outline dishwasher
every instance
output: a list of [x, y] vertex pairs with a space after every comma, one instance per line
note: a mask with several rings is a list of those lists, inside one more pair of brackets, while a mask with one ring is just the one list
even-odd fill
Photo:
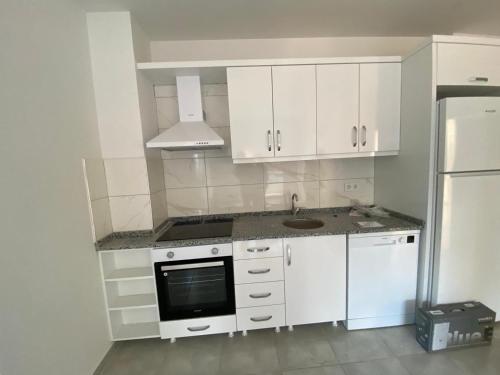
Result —
[[371, 233], [348, 235], [348, 268], [347, 329], [351, 330], [393, 326], [408, 324], [413, 324], [415, 320], [419, 239], [419, 231], [401, 231], [399, 232]]

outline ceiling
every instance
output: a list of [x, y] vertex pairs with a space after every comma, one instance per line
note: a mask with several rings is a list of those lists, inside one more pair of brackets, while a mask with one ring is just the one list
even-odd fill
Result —
[[256, 38], [316, 37], [355, 36], [421, 36], [435, 34], [463, 33], [500, 35], [500, 0], [81, 0], [84, 8], [91, 11], [130, 10], [133, 16], [152, 40], [190, 40]]

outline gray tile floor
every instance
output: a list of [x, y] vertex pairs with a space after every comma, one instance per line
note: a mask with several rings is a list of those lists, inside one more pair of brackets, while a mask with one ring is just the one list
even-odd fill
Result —
[[348, 332], [342, 327], [334, 328], [329, 323], [305, 326], [297, 326], [292, 333], [285, 330], [278, 334], [272, 330], [250, 331], [247, 337], [238, 334], [233, 338], [223, 335], [206, 336], [180, 339], [174, 344], [161, 339], [140, 340], [116, 343], [101, 365], [99, 375], [190, 375], [194, 374], [225, 375], [253, 374], [274, 375], [480, 375], [500, 375], [500, 327], [498, 327], [493, 345], [432, 354], [425, 353], [414, 339], [414, 326], [409, 326]]

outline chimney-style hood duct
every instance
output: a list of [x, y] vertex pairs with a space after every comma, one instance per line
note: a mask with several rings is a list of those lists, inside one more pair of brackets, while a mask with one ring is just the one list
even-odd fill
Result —
[[146, 148], [156, 148], [168, 150], [201, 149], [219, 148], [224, 145], [224, 141], [209, 125], [204, 122], [202, 106], [200, 76], [176, 76], [180, 122], [174, 125], [146, 143]]

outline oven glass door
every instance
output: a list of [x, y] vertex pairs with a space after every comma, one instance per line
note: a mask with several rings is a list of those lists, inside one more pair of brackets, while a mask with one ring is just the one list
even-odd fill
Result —
[[235, 313], [234, 281], [233, 274], [232, 257], [219, 257], [214, 258], [155, 263], [155, 272], [161, 321], [233, 314]]

